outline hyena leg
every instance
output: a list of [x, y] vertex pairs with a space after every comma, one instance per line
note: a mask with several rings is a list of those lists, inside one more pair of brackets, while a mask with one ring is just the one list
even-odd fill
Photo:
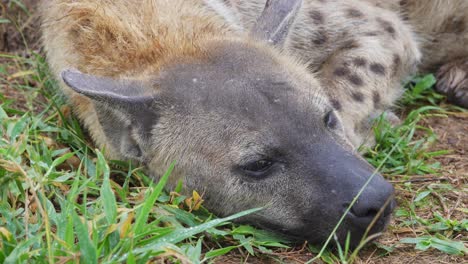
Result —
[[438, 71], [437, 76], [438, 82], [436, 87], [438, 91], [447, 95], [448, 101], [455, 104], [463, 107], [468, 109], [468, 58], [463, 58], [448, 63], [442, 66]]

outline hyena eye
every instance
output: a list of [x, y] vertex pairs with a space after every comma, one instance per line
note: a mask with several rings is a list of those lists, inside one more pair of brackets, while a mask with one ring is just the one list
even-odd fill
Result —
[[271, 160], [265, 159], [261, 159], [247, 164], [242, 167], [242, 170], [250, 175], [255, 176], [260, 176], [269, 171], [272, 166], [273, 166], [274, 162]]
[[338, 118], [334, 112], [333, 109], [326, 114], [324, 118], [324, 122], [327, 127], [327, 128], [332, 129], [332, 130], [337, 128], [338, 126], [338, 122], [339, 122]]

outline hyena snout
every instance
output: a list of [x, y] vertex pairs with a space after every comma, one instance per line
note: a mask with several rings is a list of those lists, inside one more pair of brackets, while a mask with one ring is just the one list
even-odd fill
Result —
[[[356, 229], [367, 229], [372, 224], [370, 231], [373, 233], [383, 230], [388, 222], [395, 207], [396, 203], [393, 197], [394, 190], [391, 184], [382, 180], [381, 182], [375, 183], [375, 186], [371, 186], [365, 189], [361, 195], [351, 207], [346, 216], [346, 220]], [[351, 201], [343, 204], [343, 207], [346, 212], [352, 200]], [[372, 177], [382, 178], [382, 176], [378, 174]]]
[[[338, 222], [341, 217], [345, 214], [344, 220], [338, 229], [336, 234], [340, 242], [344, 243], [348, 234], [351, 236], [351, 245], [357, 246], [361, 240], [365, 235], [368, 237], [376, 233], [383, 231], [389, 222], [395, 206], [393, 186], [387, 181], [376, 170], [360, 157], [344, 149], [337, 144], [330, 143], [323, 147], [314, 150], [316, 160], [312, 161], [312, 166], [319, 176], [315, 178], [319, 190], [322, 190], [322, 196], [318, 210], [309, 213], [309, 219], [316, 218], [318, 222], [322, 226], [328, 226], [328, 234], [321, 234], [325, 237], [329, 236], [330, 231]], [[310, 226], [304, 226], [302, 231], [306, 233], [308, 229], [314, 228]], [[323, 155], [328, 158], [328, 163], [318, 157]], [[318, 166], [315, 162], [319, 162], [323, 166]]]
[[[358, 244], [367, 231], [367, 236], [383, 231], [389, 222], [396, 203], [394, 199], [394, 189], [392, 185], [384, 179], [381, 175], [377, 173], [367, 164], [363, 161], [351, 166], [346, 177], [353, 179], [357, 182], [349, 184], [352, 191], [348, 192], [343, 198], [346, 202], [342, 203], [342, 209], [344, 213], [348, 209], [355, 197], [359, 196], [346, 215], [344, 232], [351, 234], [352, 244]], [[367, 181], [372, 177], [368, 184], [359, 195], [359, 193]], [[340, 237], [344, 239], [343, 235], [348, 235], [344, 234]]]

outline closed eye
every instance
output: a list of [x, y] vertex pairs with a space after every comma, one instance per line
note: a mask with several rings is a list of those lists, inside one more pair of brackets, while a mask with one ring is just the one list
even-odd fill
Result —
[[249, 176], [256, 177], [260, 177], [266, 175], [271, 169], [275, 163], [273, 160], [267, 159], [262, 159], [251, 162], [250, 162], [242, 166], [241, 165], [241, 170], [246, 174]]

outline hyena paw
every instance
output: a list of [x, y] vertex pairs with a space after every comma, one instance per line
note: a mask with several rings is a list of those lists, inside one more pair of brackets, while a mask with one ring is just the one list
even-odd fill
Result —
[[468, 109], [468, 58], [463, 58], [444, 65], [440, 68], [437, 74], [437, 82], [436, 89], [447, 96], [449, 102]]

